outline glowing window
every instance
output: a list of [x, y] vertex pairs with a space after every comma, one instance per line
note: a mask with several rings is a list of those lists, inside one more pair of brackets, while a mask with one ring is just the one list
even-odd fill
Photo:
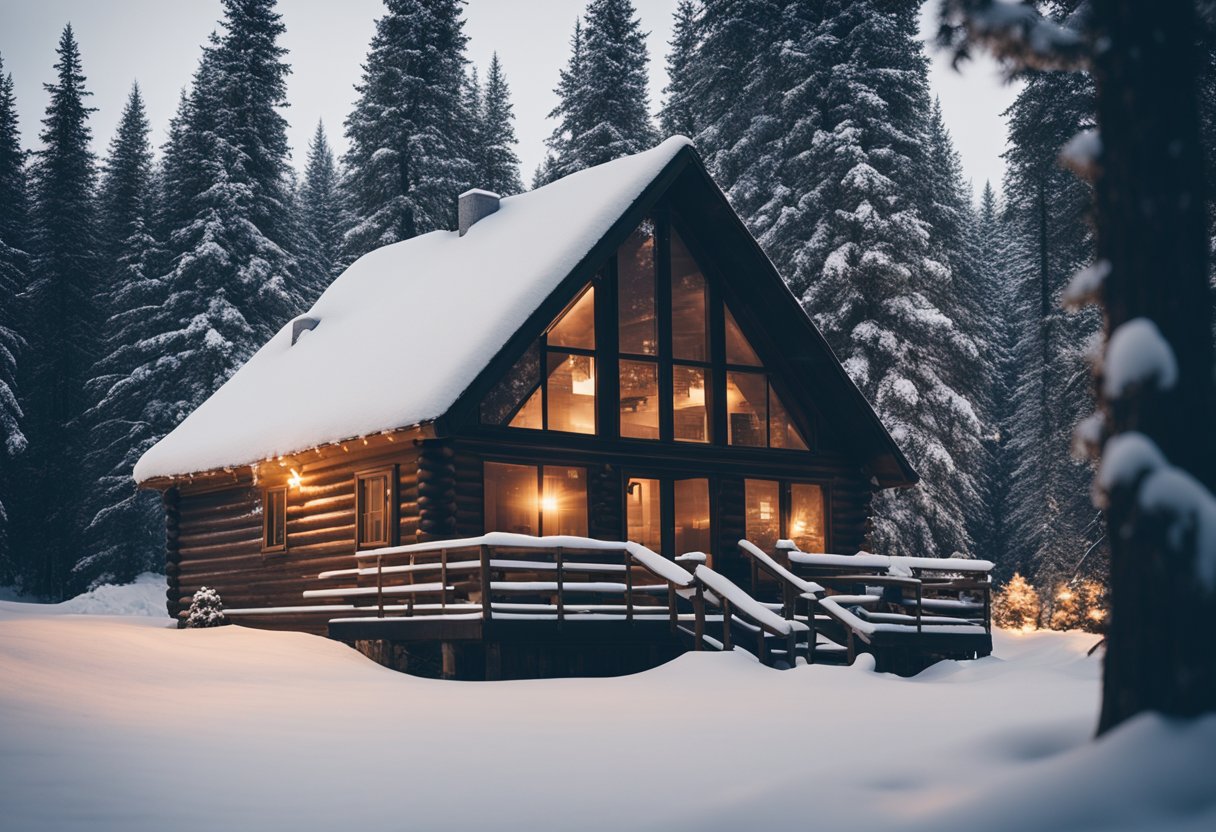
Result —
[[728, 443], [737, 446], [766, 447], [767, 443], [767, 379], [763, 373], [736, 372], [727, 372], [726, 398], [727, 412]]
[[694, 361], [709, 361], [707, 314], [708, 303], [705, 278], [680, 237], [673, 229], [671, 242], [672, 336], [672, 353], [675, 358]]
[[672, 398], [674, 433], [674, 438], [678, 441], [705, 443], [709, 442], [709, 412], [710, 400], [708, 384], [709, 372], [706, 368], [678, 365], [673, 368], [673, 383]]
[[263, 493], [263, 544], [262, 548], [264, 552], [280, 552], [286, 550], [286, 510], [287, 490], [286, 486], [267, 488]]
[[794, 449], [803, 451], [808, 450], [808, 446], [797, 428], [790, 419], [786, 409], [775, 392], [770, 385], [769, 392], [769, 420], [770, 446], [774, 448]]
[[548, 333], [547, 342], [550, 347], [554, 346], [595, 350], [594, 308], [595, 310], [594, 287], [588, 286], [568, 309], [553, 325]]
[[693, 479], [675, 480], [673, 490], [674, 518], [675, 530], [674, 537], [675, 551], [677, 555], [693, 552], [700, 552], [710, 555], [712, 547], [709, 488], [708, 479]]
[[536, 466], [489, 462], [484, 463], [484, 532], [498, 531], [532, 535], [540, 535], [540, 504], [538, 498], [537, 470]]
[[627, 538], [656, 552], [662, 552], [661, 513], [660, 481], [656, 479], [642, 478], [631, 478], [627, 481], [625, 498], [626, 504]]
[[620, 364], [620, 435], [624, 437], [650, 439], [659, 439], [659, 416], [658, 365], [654, 362], [621, 359]]
[[781, 537], [780, 484], [776, 481], [753, 479], [746, 479], [745, 484], [745, 533], [746, 539], [767, 553], [774, 554], [776, 543]]
[[547, 357], [547, 427], [551, 430], [587, 434], [594, 434], [596, 430], [596, 387], [595, 360], [592, 356], [554, 351], [549, 351]]
[[814, 484], [800, 483], [791, 483], [790, 488], [790, 509], [788, 527], [788, 535], [802, 551], [816, 553], [824, 552], [826, 541], [824, 499], [822, 487]]
[[392, 476], [392, 469], [380, 469], [380, 470], [357, 474], [355, 478], [356, 506], [356, 542], [358, 548], [373, 548], [391, 545], [391, 534], [394, 515]]
[[619, 350], [624, 353], [638, 355], [658, 355], [658, 342], [656, 308], [655, 236], [653, 224], [647, 220], [641, 224], [617, 251]]

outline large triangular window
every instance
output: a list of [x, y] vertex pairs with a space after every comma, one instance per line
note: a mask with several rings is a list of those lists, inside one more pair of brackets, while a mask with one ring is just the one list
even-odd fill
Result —
[[595, 290], [588, 284], [550, 326], [539, 342], [533, 344], [481, 402], [480, 419], [482, 423], [520, 428], [594, 434], [596, 430]]

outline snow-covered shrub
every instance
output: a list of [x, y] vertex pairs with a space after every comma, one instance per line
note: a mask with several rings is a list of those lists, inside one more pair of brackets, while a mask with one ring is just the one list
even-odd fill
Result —
[[228, 623], [223, 611], [223, 603], [219, 594], [216, 590], [203, 586], [195, 593], [192, 599], [186, 624], [187, 628], [201, 628], [221, 626]]
[[1038, 629], [1042, 607], [1039, 592], [1019, 573], [1015, 573], [1010, 581], [994, 594], [992, 605], [992, 613], [993, 623], [1004, 628], [1026, 631]]

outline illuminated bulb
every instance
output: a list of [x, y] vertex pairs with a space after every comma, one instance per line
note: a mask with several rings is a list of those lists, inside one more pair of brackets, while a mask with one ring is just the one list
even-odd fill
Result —
[[1057, 599], [1064, 601], [1070, 600], [1073, 596], [1070, 590], [1064, 589], [1057, 595]]
[[292, 468], [290, 471], [290, 475], [288, 479], [288, 485], [294, 489], [300, 487], [302, 480], [301, 476], [296, 469]]
[[806, 531], [807, 523], [803, 520], [797, 520], [793, 526], [795, 534], [801, 534]]
[[553, 512], [557, 510], [557, 498], [551, 495], [546, 495], [541, 500], [541, 507], [544, 512]]

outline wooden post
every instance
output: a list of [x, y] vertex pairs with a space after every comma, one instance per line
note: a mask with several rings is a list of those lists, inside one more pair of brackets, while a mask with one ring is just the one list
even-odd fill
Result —
[[796, 668], [796, 652], [797, 636], [795, 631], [791, 627], [791, 630], [787, 636], [786, 640], [787, 660], [790, 668]]
[[378, 618], [384, 618], [383, 587], [382, 564], [382, 555], [377, 555], [377, 592]]
[[677, 595], [674, 583], [668, 582], [668, 589], [669, 619], [671, 634], [674, 635], [678, 632], [678, 612]]
[[479, 547], [480, 553], [480, 576], [483, 613], [483, 622], [487, 624], [492, 620], [491, 588], [490, 547], [484, 544]]
[[[411, 587], [415, 584], [416, 578], [414, 567], [416, 563], [415, 554], [411, 552], [409, 558], [409, 563], [410, 569], [408, 573], [409, 579], [409, 584]], [[412, 592], [407, 595], [407, 615], [411, 618], [414, 614], [415, 596]]]
[[807, 658], [808, 664], [815, 664], [815, 648], [817, 644], [816, 615], [816, 601], [812, 598], [806, 598], [808, 624], [807, 649]]
[[917, 619], [917, 630], [918, 636], [922, 632], [923, 598], [923, 584], [918, 580], [916, 584]]
[[986, 578], [987, 585], [983, 588], [984, 600], [984, 617], [985, 631], [990, 634], [991, 630], [991, 575], [989, 574]]
[[626, 617], [631, 626], [634, 622], [634, 611], [632, 561], [628, 552], [626, 551], [623, 559], [626, 571], [625, 575], [626, 591]]
[[694, 598], [694, 626], [695, 642], [694, 649], [698, 651], [703, 650], [703, 645], [705, 630], [705, 604], [703, 590], [703, 586], [698, 579], [695, 591]]
[[447, 576], [447, 549], [445, 548], [440, 550], [440, 568], [441, 598], [441, 611], [446, 611], [447, 588], [448, 579]]
[[560, 630], [565, 619], [564, 604], [564, 574], [563, 551], [563, 547], [557, 547], [555, 551], [556, 565], [557, 601], [557, 609], [558, 629]]
[[733, 650], [732, 636], [731, 631], [731, 605], [729, 600], [724, 597], [722, 598], [723, 626], [723, 650]]

